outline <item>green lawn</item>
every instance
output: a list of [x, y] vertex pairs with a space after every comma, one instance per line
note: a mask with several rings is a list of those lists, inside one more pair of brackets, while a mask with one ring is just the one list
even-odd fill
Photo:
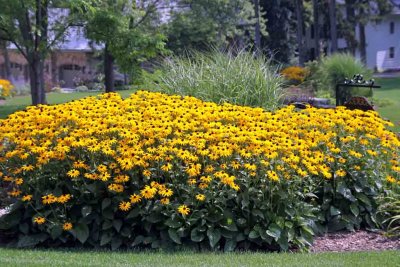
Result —
[[391, 104], [383, 107], [378, 107], [378, 111], [382, 117], [387, 118], [395, 124], [394, 131], [400, 132], [400, 77], [396, 78], [384, 78], [376, 79], [376, 83], [382, 86], [382, 88], [376, 89], [374, 91], [374, 98], [390, 100]]
[[0, 266], [91, 266], [173, 266], [271, 266], [350, 266], [354, 267], [361, 266], [365, 267], [370, 266], [399, 266], [400, 260], [400, 251], [394, 251], [370, 252], [334, 253], [322, 253], [318, 254], [308, 253], [287, 254], [283, 253], [279, 254], [273, 253], [197, 253], [189, 252], [185, 253], [147, 252], [111, 252], [107, 251], [99, 252], [95, 251], [39, 250], [0, 249]]

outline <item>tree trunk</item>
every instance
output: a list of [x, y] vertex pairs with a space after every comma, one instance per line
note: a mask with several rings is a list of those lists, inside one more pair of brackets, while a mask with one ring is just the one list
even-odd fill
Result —
[[260, 27], [259, 10], [259, 0], [254, 0], [255, 12], [256, 23], [255, 26], [255, 46], [256, 52], [258, 55], [261, 51], [261, 34]]
[[330, 27], [331, 47], [331, 52], [332, 54], [336, 52], [337, 52], [338, 48], [337, 31], [337, 27], [336, 10], [336, 0], [330, 0], [329, 3], [329, 11], [330, 23]]
[[5, 43], [2, 43], [2, 46], [4, 58], [5, 73], [5, 78], [10, 81], [13, 82], [13, 77], [11, 77], [11, 68], [10, 63], [9, 56], [7, 48], [7, 42], [3, 42]]
[[[359, 41], [360, 57], [361, 61], [365, 66], [367, 62], [366, 49], [366, 41], [365, 26], [363, 21], [361, 20], [359, 23]], [[363, 7], [360, 7], [359, 14], [360, 18], [362, 18], [365, 14]]]
[[297, 36], [298, 52], [299, 66], [304, 66], [305, 58], [304, 48], [303, 31], [303, 22], [304, 24], [303, 15], [303, 0], [295, 0], [296, 8], [297, 28]]
[[105, 45], [104, 56], [104, 65], [105, 85], [105, 92], [113, 92], [115, 91], [114, 84], [114, 69], [113, 71], [114, 63], [114, 59], [111, 53], [110, 53], [108, 44]]
[[44, 77], [44, 60], [42, 59], [38, 56], [33, 56], [29, 63], [29, 74], [30, 78], [31, 94], [32, 104], [35, 105], [42, 104], [46, 104], [45, 86]]
[[315, 53], [315, 59], [319, 59], [320, 55], [320, 50], [319, 27], [319, 11], [320, 13], [319, 6], [319, 0], [313, 0], [313, 8], [314, 26], [314, 35]]
[[347, 22], [349, 25], [350, 29], [349, 33], [346, 38], [347, 47], [352, 55], [355, 56], [355, 52], [357, 43], [355, 37], [355, 11], [354, 7], [355, 3], [355, 0], [347, 0], [345, 1], [346, 5], [346, 18]]

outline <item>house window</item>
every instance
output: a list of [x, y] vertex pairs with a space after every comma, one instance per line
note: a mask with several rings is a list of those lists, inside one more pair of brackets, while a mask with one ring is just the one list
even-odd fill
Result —
[[389, 52], [389, 58], [394, 58], [395, 54], [395, 48], [394, 47], [390, 47]]
[[394, 22], [390, 22], [390, 34], [394, 34], [394, 30], [395, 26]]

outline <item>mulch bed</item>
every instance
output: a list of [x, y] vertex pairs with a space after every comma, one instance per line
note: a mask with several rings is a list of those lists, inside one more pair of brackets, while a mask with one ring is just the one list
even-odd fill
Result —
[[387, 237], [382, 233], [373, 232], [367, 231], [360, 231], [353, 232], [345, 232], [329, 233], [323, 236], [315, 238], [313, 246], [310, 249], [311, 252], [335, 252], [358, 251], [369, 251], [392, 250], [400, 250], [400, 237]]

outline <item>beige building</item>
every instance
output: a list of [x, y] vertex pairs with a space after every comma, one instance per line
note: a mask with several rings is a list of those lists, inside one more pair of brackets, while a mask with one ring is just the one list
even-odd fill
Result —
[[[96, 79], [99, 64], [102, 59], [94, 57], [94, 52], [90, 43], [85, 37], [80, 28], [72, 27], [67, 33], [65, 40], [54, 49], [45, 61], [45, 69], [46, 91], [56, 86], [69, 88], [73, 88], [84, 83], [88, 83]], [[0, 78], [9, 78], [15, 84], [25, 84], [29, 83], [29, 71], [27, 61], [17, 49], [14, 45], [10, 45], [7, 50], [9, 59], [9, 65], [11, 73], [11, 77], [6, 77], [6, 71], [4, 51], [0, 51]]]

